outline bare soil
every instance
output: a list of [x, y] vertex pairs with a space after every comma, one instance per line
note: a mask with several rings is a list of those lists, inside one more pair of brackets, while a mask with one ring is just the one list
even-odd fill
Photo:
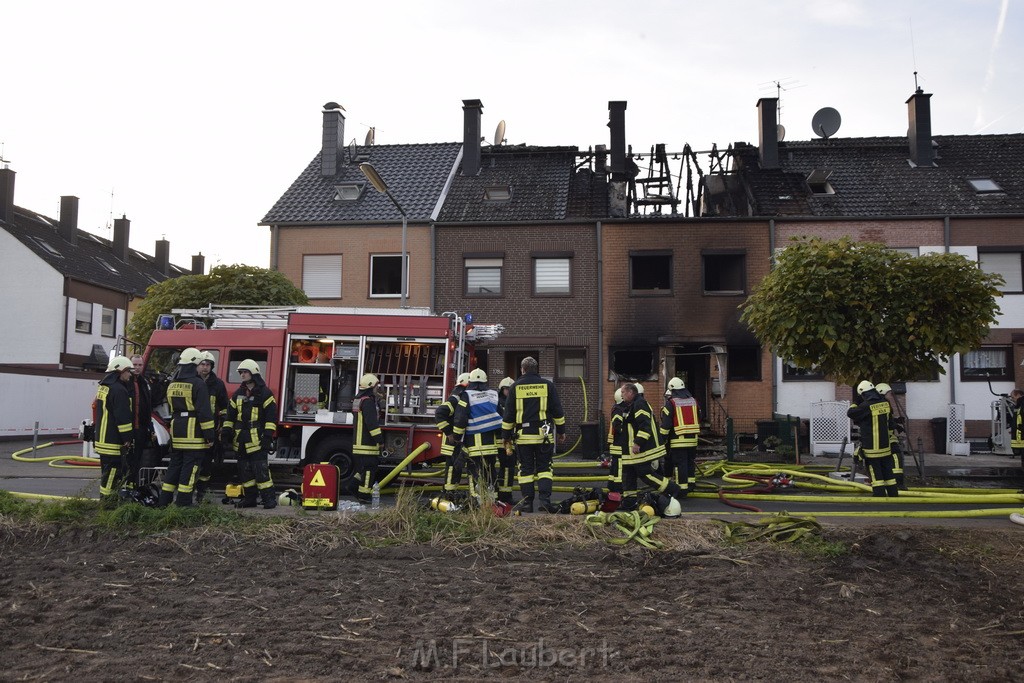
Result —
[[[667, 525], [656, 529], [675, 549], [652, 551], [576, 540], [515, 545], [430, 543], [371, 548], [360, 546], [358, 528], [298, 522], [287, 531], [256, 538], [204, 529], [132, 538], [79, 529], [24, 524], [0, 519], [0, 680], [473, 680], [496, 677], [524, 680], [593, 680], [595, 676], [626, 680], [936, 680], [1011, 681], [1024, 679], [1024, 528], [984, 529], [826, 527], [825, 538], [851, 548], [837, 558], [761, 543], [726, 547], [714, 522], [691, 522], [689, 542], [676, 542]], [[524, 518], [516, 524], [565, 525], [573, 522]]]

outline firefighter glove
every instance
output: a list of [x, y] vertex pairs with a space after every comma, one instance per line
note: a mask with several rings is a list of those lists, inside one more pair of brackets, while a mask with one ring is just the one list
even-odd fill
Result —
[[233, 440], [233, 430], [229, 428], [222, 429], [221, 438], [221, 442], [225, 448], [231, 448]]
[[265, 435], [261, 440], [261, 448], [271, 454], [276, 451], [276, 442], [274, 438], [269, 435]]

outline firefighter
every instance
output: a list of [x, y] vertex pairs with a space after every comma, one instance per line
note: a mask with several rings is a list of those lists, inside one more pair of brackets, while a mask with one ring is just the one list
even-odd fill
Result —
[[[513, 505], [515, 501], [513, 495], [515, 479], [516, 462], [514, 452], [508, 452], [503, 448], [498, 448], [496, 481], [497, 493], [497, 501]], [[498, 413], [503, 416], [509, 391], [516, 380], [510, 377], [505, 377], [500, 381], [498, 391]]]
[[539, 494], [540, 509], [546, 512], [557, 512], [559, 508], [551, 503], [552, 483], [552, 459], [554, 452], [554, 440], [556, 433], [560, 444], [565, 442], [565, 416], [556, 388], [552, 382], [539, 376], [537, 360], [528, 356], [521, 361], [521, 376], [511, 387], [503, 415], [502, 430], [503, 443], [506, 454], [511, 454], [515, 442], [518, 460], [518, 481], [523, 498], [519, 508], [525, 512], [533, 512], [535, 494]]
[[628, 449], [623, 453], [622, 459], [623, 481], [623, 509], [628, 510], [636, 509], [639, 504], [638, 485], [642, 483], [651, 487], [656, 494], [664, 494], [677, 502], [673, 505], [678, 508], [678, 502], [683, 496], [682, 488], [675, 482], [661, 475], [657, 469], [657, 461], [665, 455], [665, 446], [659, 442], [660, 433], [649, 405], [638, 392], [638, 384], [628, 383], [621, 388], [623, 401], [628, 407], [628, 412], [624, 418], [623, 425], [627, 432]]
[[144, 359], [141, 355], [135, 354], [130, 357], [132, 364], [132, 374], [129, 385], [129, 391], [132, 395], [133, 403], [133, 429], [134, 446], [127, 458], [127, 487], [131, 489], [141, 484], [139, 480], [139, 473], [144, 450], [154, 442], [154, 430], [152, 420], [152, 387], [145, 373]]
[[199, 376], [205, 381], [209, 394], [211, 409], [214, 415], [215, 429], [215, 438], [211, 447], [204, 452], [201, 459], [194, 500], [198, 504], [203, 502], [212, 476], [213, 464], [223, 459], [223, 443], [221, 437], [224, 421], [227, 416], [229, 401], [225, 384], [214, 372], [215, 358], [211, 352], [204, 350], [202, 359], [197, 368]]
[[1013, 424], [1011, 440], [1011, 446], [1013, 454], [1021, 457], [1021, 463], [1024, 468], [1024, 391], [1017, 389], [1013, 389], [1010, 394], [1009, 397], [1013, 404]]
[[487, 372], [478, 367], [470, 373], [468, 386], [457, 406], [453, 420], [453, 437], [457, 446], [466, 452], [470, 494], [480, 502], [484, 502], [484, 491], [492, 485], [495, 479], [495, 469], [498, 450], [497, 439], [501, 428], [502, 418], [498, 411], [498, 393], [487, 386]]
[[879, 383], [875, 385], [877, 392], [887, 400], [892, 411], [889, 420], [889, 436], [894, 478], [899, 490], [906, 490], [904, 468], [904, 456], [901, 443], [901, 436], [905, 430], [905, 421], [901, 416], [897, 416], [898, 408], [897, 400], [890, 385], [886, 383]]
[[858, 400], [848, 409], [847, 416], [858, 425], [860, 433], [860, 455], [865, 459], [870, 477], [873, 495], [879, 497], [898, 497], [898, 488], [894, 473], [889, 434], [889, 419], [891, 415], [891, 406], [878, 392], [871, 382], [866, 380], [859, 383], [856, 389]]
[[699, 406], [681, 378], [675, 377], [668, 382], [668, 398], [661, 412], [660, 436], [666, 445], [666, 476], [670, 476], [682, 489], [684, 498], [688, 492], [694, 492], [696, 484], [696, 453], [700, 429]]
[[276, 449], [276, 426], [277, 402], [272, 392], [263, 379], [259, 365], [255, 360], [245, 359], [239, 363], [237, 370], [241, 383], [230, 400], [227, 416], [222, 426], [222, 441], [236, 451], [239, 475], [242, 482], [242, 499], [235, 504], [242, 509], [256, 507], [259, 497], [265, 509], [275, 508], [278, 502], [269, 468], [268, 458]]
[[177, 506], [187, 507], [193, 504], [193, 491], [202, 452], [210, 446], [214, 437], [214, 420], [206, 384], [199, 378], [196, 367], [202, 358], [202, 353], [197, 349], [190, 347], [181, 352], [178, 363], [177, 376], [168, 386], [167, 397], [171, 418], [170, 430], [171, 446], [169, 463], [165, 472], [158, 503], [158, 507], [165, 507], [174, 501]]
[[621, 388], [614, 391], [614, 404], [611, 410], [609, 431], [607, 439], [610, 454], [608, 481], [609, 500], [613, 503], [612, 508], [604, 511], [613, 511], [621, 501], [623, 490], [622, 463], [622, 456], [628, 448], [628, 431], [624, 425], [625, 418], [628, 414], [629, 407], [624, 401]]
[[381, 453], [384, 439], [379, 422], [379, 411], [375, 389], [379, 384], [378, 378], [372, 372], [362, 375], [359, 384], [359, 391], [354, 398], [352, 409], [354, 416], [353, 442], [352, 449], [355, 462], [356, 471], [360, 476], [356, 497], [361, 503], [367, 504], [372, 502], [372, 488], [376, 478], [377, 468]]
[[100, 458], [101, 472], [99, 488], [102, 502], [106, 506], [116, 505], [117, 500], [116, 493], [120, 484], [127, 474], [125, 465], [128, 454], [134, 450], [133, 408], [129, 385], [131, 381], [132, 361], [123, 355], [110, 359], [107, 368], [107, 375], [100, 381], [93, 404], [94, 448]]
[[469, 383], [469, 373], [463, 373], [458, 376], [452, 394], [435, 409], [435, 423], [437, 428], [441, 433], [441, 454], [445, 459], [445, 478], [443, 486], [443, 492], [447, 498], [451, 499], [461, 479], [462, 468], [464, 461], [464, 453], [456, 448], [456, 442], [452, 434], [453, 427], [451, 422], [456, 410]]

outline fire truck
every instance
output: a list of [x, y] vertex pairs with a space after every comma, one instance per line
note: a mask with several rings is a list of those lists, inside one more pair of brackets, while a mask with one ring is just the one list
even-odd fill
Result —
[[[214, 354], [216, 374], [226, 383], [229, 397], [239, 385], [237, 366], [245, 359], [255, 360], [263, 371], [263, 378], [278, 400], [279, 408], [276, 451], [270, 458], [271, 465], [300, 465], [329, 462], [339, 467], [342, 486], [350, 486], [355, 469], [351, 449], [353, 424], [352, 401], [363, 373], [374, 373], [379, 379], [380, 422], [385, 436], [383, 466], [395, 465], [426, 444], [413, 464], [440, 456], [440, 435], [434, 424], [434, 409], [452, 393], [457, 376], [475, 366], [474, 341], [498, 336], [501, 325], [474, 325], [453, 311], [437, 315], [424, 308], [385, 309], [308, 307], [232, 308], [211, 305], [200, 309], [178, 309], [160, 317], [144, 354], [147, 369], [165, 379], [172, 375], [182, 350], [190, 346]], [[159, 443], [167, 444], [168, 409], [158, 388], [154, 400], [154, 419]]]

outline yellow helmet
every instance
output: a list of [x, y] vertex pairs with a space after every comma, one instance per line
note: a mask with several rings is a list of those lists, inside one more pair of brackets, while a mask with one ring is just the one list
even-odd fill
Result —
[[237, 371], [240, 372], [244, 370], [249, 372], [254, 375], [261, 374], [261, 370], [257, 362], [251, 359], [245, 359], [238, 364]]
[[106, 369], [108, 373], [114, 371], [120, 372], [133, 367], [132, 361], [128, 357], [122, 356], [116, 356], [110, 360]]
[[194, 364], [198, 364], [203, 358], [203, 352], [193, 347], [188, 347], [181, 352], [178, 363], [179, 365]]
[[488, 381], [488, 377], [486, 371], [481, 368], [475, 368], [469, 375], [469, 381], [473, 383], [480, 382], [486, 383]]
[[621, 388], [615, 390], [614, 395], [614, 400], [616, 404], [621, 404], [623, 401], [622, 392]]
[[361, 378], [359, 384], [359, 389], [364, 389], [371, 388], [379, 384], [379, 380], [377, 376], [372, 373], [365, 373]]
[[668, 390], [672, 391], [685, 388], [685, 383], [680, 377], [674, 377], [668, 381]]
[[634, 385], [636, 389], [636, 393], [639, 395], [643, 395], [644, 393], [644, 388], [642, 384], [638, 382], [634, 384]]
[[456, 384], [464, 386], [470, 382], [470, 373], [463, 373], [458, 376]]
[[875, 389], [883, 396], [888, 393], [892, 391], [892, 387], [887, 383], [879, 383], [875, 385]]
[[510, 387], [514, 384], [515, 380], [510, 377], [505, 377], [500, 381], [499, 386], [499, 390], [506, 387]]

